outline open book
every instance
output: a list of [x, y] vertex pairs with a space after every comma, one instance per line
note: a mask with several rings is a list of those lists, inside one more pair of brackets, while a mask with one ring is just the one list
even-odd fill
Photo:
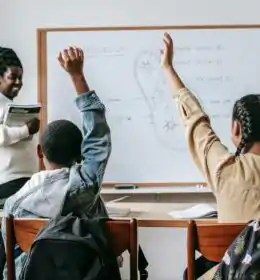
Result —
[[6, 125], [11, 127], [14, 126], [21, 126], [25, 125], [28, 121], [34, 118], [38, 118], [40, 113], [41, 105], [24, 105], [8, 104], [5, 114], [3, 122]]
[[191, 219], [210, 218], [217, 218], [217, 211], [212, 207], [208, 204], [199, 204], [184, 210], [176, 211], [172, 211], [168, 213], [168, 214], [174, 218], [183, 219]]

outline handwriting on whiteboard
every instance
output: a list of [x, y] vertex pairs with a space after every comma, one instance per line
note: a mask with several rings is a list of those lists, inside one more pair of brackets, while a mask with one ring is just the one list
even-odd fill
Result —
[[87, 46], [86, 49], [87, 53], [87, 57], [89, 58], [93, 58], [105, 56], [113, 56], [111, 57], [120, 56], [124, 56], [125, 54], [125, 48], [123, 47], [118, 47], [104, 46], [100, 47], [94, 46]]
[[[170, 91], [164, 77], [163, 72], [160, 66], [160, 54], [159, 50], [148, 49], [135, 52], [135, 58], [133, 62], [133, 76], [139, 90], [140, 97], [133, 97], [130, 104], [125, 98], [109, 97], [105, 102], [110, 118], [119, 125], [131, 125], [131, 123], [138, 122], [138, 118], [142, 117], [142, 113], [135, 114], [134, 111], [138, 104], [145, 104], [149, 112], [143, 114], [144, 121], [151, 126], [159, 142], [164, 147], [178, 151], [182, 151], [186, 150], [186, 146], [185, 141], [174, 141], [177, 136], [184, 135], [182, 126], [179, 119], [178, 111], [175, 104], [172, 99]], [[197, 83], [201, 85], [210, 83], [214, 89], [217, 85], [231, 84], [234, 82], [233, 77], [225, 74], [221, 74], [221, 67], [225, 67], [225, 62], [222, 57], [221, 53], [224, 49], [222, 45], [212, 45], [176, 46], [175, 50], [176, 54], [175, 64], [178, 69], [194, 69], [189, 79], [191, 84]], [[213, 120], [225, 120], [229, 119], [230, 108], [232, 104], [231, 100], [227, 97], [223, 98], [216, 98], [213, 93], [208, 96], [202, 98], [198, 95], [199, 101], [203, 100], [202, 106]], [[131, 50], [121, 46], [90, 46], [86, 47], [88, 58], [101, 59], [105, 59], [111, 57], [118, 57], [123, 63]], [[134, 109], [123, 113], [121, 109], [115, 110], [117, 107]], [[206, 71], [209, 69], [219, 69], [216, 71]], [[203, 69], [199, 73], [197, 69]], [[207, 108], [211, 108], [208, 113]]]
[[[178, 136], [183, 134], [181, 125], [179, 121], [178, 111], [171, 97], [171, 93], [167, 87], [160, 65], [160, 59], [157, 53], [149, 51], [142, 51], [137, 55], [134, 66], [134, 72], [135, 80], [150, 112], [150, 123], [153, 127], [153, 129], [158, 140], [165, 147], [176, 150], [182, 150], [186, 149], [185, 141], [174, 141]], [[208, 114], [213, 120], [220, 119], [229, 119], [229, 108], [232, 104], [231, 100], [227, 98], [222, 99], [213, 97], [214, 98], [203, 98], [203, 107], [212, 109]], [[215, 82], [226, 83], [232, 82], [232, 77], [223, 75], [211, 75], [194, 75], [196, 80], [203, 83]], [[223, 106], [228, 107], [223, 111]]]

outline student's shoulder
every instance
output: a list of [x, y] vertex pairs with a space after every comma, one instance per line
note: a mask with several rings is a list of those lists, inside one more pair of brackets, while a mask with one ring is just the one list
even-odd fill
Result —
[[30, 180], [30, 184], [37, 184], [37, 185], [47, 179], [50, 175], [49, 172], [50, 174], [50, 172], [46, 170], [43, 170], [38, 172], [34, 174], [33, 174]]
[[260, 155], [258, 155], [251, 153], [245, 153], [247, 154], [243, 154], [238, 157], [238, 161], [241, 163], [237, 166], [241, 166], [241, 167], [244, 171], [244, 172], [252, 174], [251, 177], [254, 173], [255, 174], [260, 178]]
[[48, 181], [49, 182], [60, 180], [66, 178], [64, 179], [68, 179], [69, 175], [70, 172], [68, 168], [60, 168], [62, 169], [48, 170], [43, 170], [36, 173], [31, 177], [31, 183], [38, 184]]
[[235, 159], [234, 162], [233, 167], [237, 169], [235, 170], [241, 169], [245, 170], [247, 172], [257, 170], [259, 169], [260, 171], [260, 155], [258, 155], [251, 153], [244, 153], [246, 154], [241, 154], [238, 156], [233, 159]]
[[[224, 169], [222, 170], [221, 175], [222, 183], [229, 184], [237, 182], [237, 186], [242, 184], [245, 188], [248, 184], [251, 186], [256, 183], [260, 186], [260, 156], [250, 153], [245, 153], [247, 154], [242, 154], [238, 157], [234, 157], [230, 164], [226, 165]], [[240, 183], [243, 182], [243, 184]]]

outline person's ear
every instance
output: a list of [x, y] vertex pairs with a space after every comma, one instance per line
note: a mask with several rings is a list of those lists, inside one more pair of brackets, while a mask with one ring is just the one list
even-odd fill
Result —
[[43, 159], [44, 157], [44, 156], [41, 145], [38, 144], [37, 147], [37, 154], [39, 159]]
[[236, 120], [234, 120], [233, 125], [233, 133], [235, 137], [239, 138], [241, 134], [241, 127], [240, 123]]
[[234, 144], [237, 148], [239, 144], [241, 140], [241, 138], [242, 132], [240, 123], [236, 120], [235, 119], [232, 123], [232, 129], [231, 133], [232, 137], [231, 136], [233, 144]]

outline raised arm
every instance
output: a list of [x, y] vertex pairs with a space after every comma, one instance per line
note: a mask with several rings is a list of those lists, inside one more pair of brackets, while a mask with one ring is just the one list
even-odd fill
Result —
[[233, 155], [230, 154], [225, 146], [221, 142], [212, 129], [209, 118], [203, 110], [197, 98], [187, 89], [175, 70], [172, 63], [173, 59], [173, 45], [172, 40], [169, 34], [165, 33], [163, 40], [164, 47], [161, 53], [161, 63], [166, 77], [172, 90], [173, 96], [178, 105], [181, 120], [186, 130], [186, 134], [188, 142], [188, 146], [191, 154], [196, 164], [214, 191], [217, 186], [217, 181], [222, 167]]
[[111, 151], [111, 143], [110, 130], [105, 117], [105, 108], [94, 91], [90, 91], [88, 84], [83, 73], [83, 69], [84, 55], [82, 50], [78, 48], [70, 48], [59, 55], [59, 60], [61, 65], [69, 74], [78, 95], [76, 102], [77, 106], [83, 115], [83, 137], [82, 150], [83, 162], [81, 170], [82, 177], [89, 186], [100, 187]]

